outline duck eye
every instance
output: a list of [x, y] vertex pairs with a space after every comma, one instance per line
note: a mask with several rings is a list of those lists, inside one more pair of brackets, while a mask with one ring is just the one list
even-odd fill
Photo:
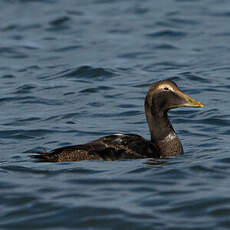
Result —
[[169, 89], [170, 88], [166, 87], [163, 89], [168, 91]]

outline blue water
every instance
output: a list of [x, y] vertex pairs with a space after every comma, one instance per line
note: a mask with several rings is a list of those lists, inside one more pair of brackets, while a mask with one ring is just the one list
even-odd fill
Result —
[[[129, 229], [183, 230], [230, 229], [230, 159], [229, 146], [230, 124], [230, 104], [229, 100], [230, 80], [230, 4], [228, 0], [209, 0], [199, 1], [171, 0], [167, 1], [135, 0], [131, 1], [77, 0], [49, 0], [43, 1], [11, 0], [1, 2], [0, 13], [0, 144], [0, 229], [47, 229], [51, 230], [78, 229], [100, 230], [105, 229]], [[161, 164], [144, 159], [107, 162], [91, 161], [60, 163], [36, 163], [29, 157], [33, 152], [48, 150], [63, 146], [84, 143], [104, 135], [116, 133], [137, 133], [149, 139], [149, 133], [144, 114], [144, 97], [151, 83], [168, 78], [174, 80], [183, 91], [205, 104], [205, 109], [180, 109], [169, 112], [172, 122], [184, 146], [185, 155], [170, 158]]]

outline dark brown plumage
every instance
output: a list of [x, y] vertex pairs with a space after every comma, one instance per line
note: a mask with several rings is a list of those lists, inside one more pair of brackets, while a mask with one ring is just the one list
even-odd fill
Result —
[[117, 134], [100, 138], [91, 142], [84, 144], [59, 148], [55, 149], [50, 152], [41, 153], [37, 155], [33, 155], [33, 157], [43, 161], [49, 161], [53, 162], [68, 161], [95, 160], [109, 160], [126, 159], [149, 158], [164, 158], [181, 154], [183, 154], [183, 147], [171, 124], [167, 114], [168, 110], [180, 107], [204, 107], [204, 105], [196, 101], [181, 91], [174, 82], [167, 80], [163, 81], [159, 81], [151, 86], [147, 94], [145, 101], [145, 112], [151, 136], [151, 141], [147, 140], [140, 136], [135, 134]]

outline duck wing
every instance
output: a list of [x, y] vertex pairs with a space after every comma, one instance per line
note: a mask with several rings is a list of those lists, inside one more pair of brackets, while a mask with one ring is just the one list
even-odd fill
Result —
[[160, 156], [158, 151], [154, 143], [145, 139], [141, 136], [134, 134], [114, 134], [116, 135], [105, 136], [88, 143], [79, 145], [71, 146], [64, 147], [55, 149], [49, 152], [40, 153], [36, 155], [31, 156], [42, 161], [53, 162], [71, 161], [92, 160], [110, 160], [127, 159], [150, 158], [159, 158]]

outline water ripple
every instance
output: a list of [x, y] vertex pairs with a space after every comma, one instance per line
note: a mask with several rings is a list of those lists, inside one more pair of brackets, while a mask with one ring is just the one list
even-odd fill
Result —
[[187, 34], [183, 32], [179, 31], [169, 30], [162, 30], [164, 31], [159, 31], [147, 34], [145, 35], [147, 36], [155, 38], [156, 37], [166, 38], [177, 39], [185, 37]]
[[[169, 230], [216, 229], [229, 229], [230, 199], [230, 175], [229, 138], [230, 132], [229, 105], [229, 59], [229, 1], [186, 1], [182, 0], [164, 1], [121, 1], [94, 0], [90, 4], [85, 1], [70, 1], [48, 0], [44, 1], [12, 0], [2, 2], [0, 10], [1, 53], [0, 80], [0, 138], [1, 146], [0, 171], [2, 175], [0, 179], [0, 229], [144, 229]], [[183, 144], [184, 155], [169, 158], [164, 160], [144, 159], [106, 162], [94, 161], [47, 163], [42, 163], [31, 160], [30, 155], [38, 151], [46, 151], [63, 146], [85, 143], [105, 135], [116, 133], [137, 133], [149, 139], [149, 133], [144, 114], [144, 98], [151, 83], [165, 79], [170, 79], [176, 82], [183, 91], [205, 104], [203, 109], [183, 108], [169, 113], [173, 125]]]

